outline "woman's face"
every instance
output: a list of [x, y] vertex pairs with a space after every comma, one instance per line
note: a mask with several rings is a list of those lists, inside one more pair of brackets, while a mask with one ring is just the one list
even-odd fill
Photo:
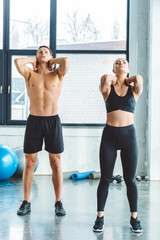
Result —
[[129, 72], [129, 64], [127, 60], [123, 58], [119, 58], [114, 62], [113, 67], [113, 71], [116, 75], [119, 74], [125, 73], [128, 74]]

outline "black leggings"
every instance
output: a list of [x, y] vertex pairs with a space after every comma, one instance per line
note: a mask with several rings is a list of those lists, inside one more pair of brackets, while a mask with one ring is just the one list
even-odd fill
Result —
[[136, 135], [134, 125], [130, 125], [125, 127], [114, 127], [106, 125], [103, 131], [100, 148], [100, 159], [101, 177], [99, 185], [97, 191], [97, 211], [104, 211], [105, 204], [108, 194], [108, 190], [110, 183], [112, 179], [115, 162], [117, 155], [117, 150], [121, 150], [121, 158], [123, 170], [123, 175], [127, 188], [127, 195], [130, 207], [130, 212], [137, 212], [137, 203], [138, 195], [135, 177], [136, 168], [137, 166], [138, 150], [137, 146]]

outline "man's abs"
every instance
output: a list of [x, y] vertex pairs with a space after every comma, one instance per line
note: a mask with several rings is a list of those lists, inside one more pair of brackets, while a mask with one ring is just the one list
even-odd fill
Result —
[[33, 104], [31, 100], [30, 104], [29, 111], [31, 115], [38, 116], [50, 116], [57, 115], [58, 113], [58, 107], [57, 103], [53, 103], [55, 102], [48, 104], [47, 105], [45, 101], [45, 103], [40, 103], [40, 101], [35, 101]]
[[54, 87], [52, 83], [49, 87], [48, 85], [47, 88], [44, 86], [39, 85], [37, 86], [31, 86], [27, 89], [29, 100], [30, 98], [30, 108], [29, 106], [30, 113], [31, 115], [42, 116], [48, 116], [57, 115], [58, 113], [58, 101], [60, 93], [60, 87], [59, 87], [55, 85]]

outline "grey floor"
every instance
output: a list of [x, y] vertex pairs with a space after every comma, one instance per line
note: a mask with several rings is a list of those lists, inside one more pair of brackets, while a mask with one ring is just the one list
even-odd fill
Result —
[[23, 199], [23, 189], [21, 180], [0, 181], [0, 240], [68, 240], [127, 240], [131, 239], [156, 240], [160, 239], [160, 181], [148, 182], [138, 182], [139, 196], [139, 218], [142, 224], [144, 230], [143, 234], [135, 234], [131, 232], [129, 222], [130, 217], [128, 204], [126, 196], [126, 190], [124, 182], [121, 184], [116, 184], [112, 183], [110, 187], [109, 195], [105, 210], [105, 224], [104, 233], [98, 234], [92, 232], [92, 227], [96, 217], [96, 192], [98, 181], [86, 179], [77, 181], [69, 180], [64, 181], [63, 190], [63, 203], [67, 213], [66, 217], [56, 217], [54, 211], [54, 194], [50, 176], [35, 176], [31, 194], [32, 209], [31, 213], [22, 217], [16, 215], [16, 212]]

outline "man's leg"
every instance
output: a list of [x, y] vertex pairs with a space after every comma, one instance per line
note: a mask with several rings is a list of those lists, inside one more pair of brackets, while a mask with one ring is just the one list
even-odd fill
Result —
[[49, 153], [50, 164], [52, 171], [52, 180], [54, 188], [55, 194], [55, 202], [56, 202], [61, 200], [62, 191], [63, 179], [63, 175], [61, 165], [61, 154], [55, 154]]
[[23, 178], [24, 196], [24, 200], [19, 209], [17, 212], [18, 215], [25, 215], [31, 211], [31, 207], [30, 198], [32, 183], [33, 182], [34, 168], [36, 164], [37, 157], [37, 153], [33, 153], [35, 154], [25, 154], [25, 167], [23, 173]]
[[63, 175], [61, 165], [61, 154], [55, 154], [49, 153], [50, 164], [52, 171], [52, 180], [54, 188], [55, 194], [55, 211], [57, 216], [64, 216], [66, 213], [64, 209], [61, 201], [62, 191], [63, 179]]
[[24, 200], [27, 200], [25, 201], [30, 202], [30, 197], [32, 184], [33, 180], [34, 170], [36, 164], [37, 158], [37, 153], [33, 153], [35, 154], [25, 154], [25, 167], [23, 173], [23, 179], [24, 195]]

